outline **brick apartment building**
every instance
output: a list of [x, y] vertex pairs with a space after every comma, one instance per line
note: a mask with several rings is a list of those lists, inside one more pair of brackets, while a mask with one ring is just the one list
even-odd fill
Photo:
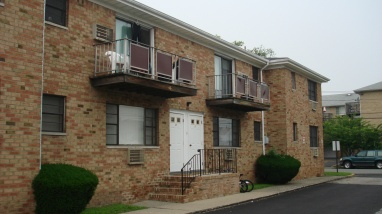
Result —
[[323, 117], [324, 121], [329, 119], [334, 118], [337, 116], [347, 115], [351, 115], [356, 117], [360, 115], [360, 97], [358, 94], [354, 93], [348, 93], [344, 94], [322, 95]]
[[360, 98], [360, 114], [363, 119], [371, 124], [375, 126], [382, 124], [382, 110], [381, 112], [382, 106], [382, 81], [376, 83], [357, 89], [353, 91], [358, 94], [359, 94]]
[[[243, 173], [247, 178], [254, 179], [254, 162], [263, 152], [273, 148], [281, 153], [292, 155], [303, 163], [296, 179], [323, 175], [323, 142], [321, 101], [321, 84], [329, 79], [288, 58], [277, 58], [267, 59], [257, 56], [197, 28], [135, 1], [127, 0], [67, 0], [57, 1], [47, 0], [45, 6], [43, 0], [0, 0], [0, 116], [1, 120], [0, 163], [0, 209], [6, 213], [33, 213], [34, 203], [31, 182], [43, 163], [69, 163], [86, 168], [96, 173], [100, 182], [89, 206], [96, 206], [114, 203], [130, 203], [150, 198], [161, 200], [153, 191], [172, 172], [179, 172], [182, 168], [200, 149], [204, 152], [201, 165], [192, 169], [221, 173], [216, 176], [205, 175], [194, 180], [207, 187], [199, 189], [191, 184], [194, 192], [191, 196], [177, 196], [171, 200], [183, 202], [221, 196], [237, 192], [238, 173]], [[214, 151], [222, 155], [220, 159], [223, 164], [213, 166]], [[225, 183], [217, 188], [207, 189], [218, 183]]]

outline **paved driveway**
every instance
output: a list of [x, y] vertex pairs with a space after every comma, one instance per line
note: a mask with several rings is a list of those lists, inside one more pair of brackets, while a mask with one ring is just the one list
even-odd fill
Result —
[[249, 214], [253, 213], [260, 214], [267, 214], [271, 213], [284, 214], [314, 213], [336, 214], [340, 213], [353, 214], [382, 214], [382, 205], [381, 201], [382, 185], [382, 170], [366, 169], [352, 169], [353, 172], [359, 170], [363, 173], [358, 173], [352, 177], [330, 182], [299, 190], [292, 192], [286, 193], [273, 197], [261, 200], [255, 200], [251, 202], [205, 213], [214, 214]]

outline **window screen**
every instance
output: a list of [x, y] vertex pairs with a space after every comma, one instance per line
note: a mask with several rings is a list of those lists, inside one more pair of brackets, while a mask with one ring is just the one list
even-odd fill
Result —
[[67, 0], [46, 0], [46, 7], [45, 16], [45, 20], [59, 25], [66, 26], [67, 12]]
[[43, 97], [42, 118], [42, 131], [47, 132], [64, 132], [64, 97], [44, 94]]

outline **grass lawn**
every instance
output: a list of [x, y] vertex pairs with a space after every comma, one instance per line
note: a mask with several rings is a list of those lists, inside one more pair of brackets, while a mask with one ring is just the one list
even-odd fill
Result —
[[122, 204], [114, 204], [110, 205], [107, 205], [102, 207], [88, 208], [80, 214], [118, 214], [133, 211], [138, 210], [145, 209], [145, 207], [134, 206]]
[[253, 185], [253, 190], [254, 190], [270, 187], [274, 185], [272, 184], [259, 184], [257, 183]]
[[353, 173], [345, 172], [337, 172], [339, 173], [335, 172], [324, 172], [324, 175], [327, 176], [348, 176], [352, 174]]
[[253, 190], [251, 187], [251, 185], [248, 185], [248, 189], [252, 189], [251, 191], [252, 191], [265, 188], [270, 187], [275, 185], [271, 184], [266, 184], [260, 183], [257, 183], [253, 184]]

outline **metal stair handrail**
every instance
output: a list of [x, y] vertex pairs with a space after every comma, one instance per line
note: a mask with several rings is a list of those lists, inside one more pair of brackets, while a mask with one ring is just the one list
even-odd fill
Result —
[[181, 172], [181, 183], [182, 195], [184, 195], [185, 190], [189, 187], [196, 177], [208, 174], [237, 173], [237, 153], [235, 148], [230, 148], [228, 149], [198, 149], [198, 154], [196, 154], [182, 167]]

